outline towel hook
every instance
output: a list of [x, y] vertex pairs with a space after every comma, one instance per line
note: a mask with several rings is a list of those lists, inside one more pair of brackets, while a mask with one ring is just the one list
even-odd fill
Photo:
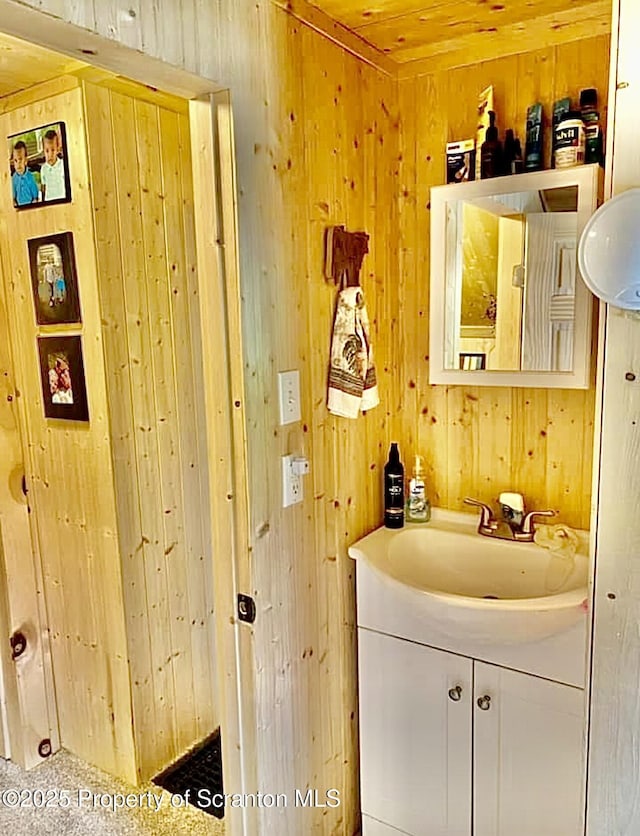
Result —
[[343, 285], [346, 276], [346, 287], [356, 286], [360, 284], [359, 276], [364, 256], [369, 250], [368, 246], [369, 236], [366, 232], [346, 232], [344, 225], [327, 227], [325, 238], [325, 277], [337, 285]]

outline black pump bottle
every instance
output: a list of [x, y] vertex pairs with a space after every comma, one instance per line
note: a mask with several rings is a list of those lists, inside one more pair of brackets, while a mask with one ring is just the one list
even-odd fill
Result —
[[397, 442], [392, 442], [390, 448], [388, 460], [384, 468], [384, 503], [385, 507], [384, 522], [385, 527], [395, 529], [402, 528], [404, 524], [404, 468], [401, 462]]

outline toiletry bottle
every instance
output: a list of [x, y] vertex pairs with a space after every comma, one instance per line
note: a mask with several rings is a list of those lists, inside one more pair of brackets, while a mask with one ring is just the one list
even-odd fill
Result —
[[490, 110], [489, 114], [490, 124], [486, 132], [486, 138], [481, 147], [481, 178], [484, 179], [495, 177], [501, 175], [502, 157], [502, 145], [498, 138], [498, 129], [495, 124], [496, 113]]
[[390, 448], [388, 460], [384, 468], [384, 523], [385, 527], [395, 529], [404, 527], [404, 468], [401, 462], [397, 443], [393, 442]]
[[507, 175], [511, 173], [511, 163], [514, 157], [515, 149], [515, 140], [513, 130], [508, 128], [505, 133], [505, 137], [503, 149], [501, 174]]
[[486, 131], [489, 126], [489, 112], [494, 109], [494, 93], [493, 86], [491, 85], [479, 94], [478, 100], [477, 115], [476, 139], [475, 146], [476, 150], [475, 161], [475, 180], [481, 179], [481, 159], [480, 152], [482, 144], [486, 138]]
[[580, 108], [582, 117], [585, 127], [585, 163], [599, 163], [602, 165], [604, 161], [602, 129], [600, 123], [600, 115], [597, 109], [597, 90], [594, 88], [588, 88], [581, 91], [580, 96]]
[[543, 112], [541, 103], [537, 103], [528, 107], [526, 122], [525, 163], [525, 171], [536, 171], [542, 169], [543, 156], [542, 153], [542, 128]]
[[570, 98], [566, 97], [556, 101], [553, 106], [552, 129], [552, 142], [551, 165], [552, 169], [556, 167], [555, 160], [556, 141], [555, 136], [557, 125], [565, 118], [567, 113], [571, 110], [571, 102]]
[[520, 139], [515, 138], [514, 157], [511, 162], [511, 167], [510, 174], [519, 174], [524, 172], [524, 163]]
[[561, 122], [557, 124], [555, 131], [555, 165], [557, 169], [566, 168], [584, 164], [585, 160], [585, 128], [580, 111], [569, 111]]
[[507, 129], [505, 135], [502, 174], [509, 175], [519, 173], [523, 170], [523, 162], [520, 141], [514, 137], [514, 133], [513, 129]]
[[413, 471], [409, 486], [409, 490], [407, 500], [407, 509], [406, 518], [408, 522], [414, 522], [419, 523], [428, 522], [430, 518], [430, 504], [426, 495], [424, 477], [423, 458], [418, 455], [415, 458]]

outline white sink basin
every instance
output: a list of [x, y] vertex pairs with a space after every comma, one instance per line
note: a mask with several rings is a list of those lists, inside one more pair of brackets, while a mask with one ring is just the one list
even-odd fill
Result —
[[494, 644], [509, 644], [537, 640], [564, 631], [585, 617], [588, 591], [587, 533], [582, 533], [580, 548], [574, 557], [559, 557], [534, 544], [494, 539], [477, 534], [477, 517], [434, 509], [434, 517], [430, 523], [417, 525], [410, 524], [397, 531], [380, 528], [351, 546], [348, 551], [351, 557], [363, 560], [390, 584], [401, 584], [420, 596], [420, 608], [439, 630], [447, 635]]

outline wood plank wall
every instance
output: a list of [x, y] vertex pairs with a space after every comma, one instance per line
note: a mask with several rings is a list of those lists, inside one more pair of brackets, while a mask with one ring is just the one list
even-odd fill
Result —
[[[428, 466], [428, 491], [434, 505], [464, 510], [463, 497], [471, 496], [493, 503], [501, 490], [523, 491], [529, 508], [559, 508], [561, 522], [584, 528], [589, 528], [595, 390], [558, 390], [430, 386], [428, 380], [429, 244], [429, 187], [445, 182], [445, 143], [474, 136], [476, 96], [488, 84], [494, 84], [497, 120], [501, 133], [511, 126], [522, 139], [527, 105], [542, 100], [548, 115], [554, 101], [567, 94], [576, 102], [580, 89], [591, 86], [598, 88], [600, 109], [604, 112], [608, 90], [609, 35], [606, 35], [399, 82], [401, 126], [400, 201], [400, 274], [403, 317], [402, 338], [402, 387], [400, 402], [402, 451], [407, 462], [416, 452], [425, 455]], [[545, 132], [547, 168], [549, 164], [550, 129]]]
[[[590, 693], [590, 731], [587, 794], [587, 836], [609, 833], [630, 836], [640, 830], [639, 762], [637, 756], [640, 740], [640, 703], [639, 699], [640, 659], [636, 630], [640, 619], [640, 518], [637, 512], [640, 494], [640, 439], [638, 421], [640, 404], [640, 321], [637, 312], [606, 305], [601, 359], [602, 403], [594, 518], [598, 521], [595, 554], [594, 626]], [[640, 185], [640, 154], [637, 140], [640, 123], [640, 64], [638, 60], [638, 39], [640, 35], [640, 6], [633, 0], [614, 1], [614, 32], [618, 48], [612, 68], [611, 92], [615, 102], [612, 164], [609, 168], [611, 192], [615, 196]]]
[[[0, 173], [0, 205], [3, 218], [2, 257], [7, 266], [6, 290], [12, 324], [12, 345], [24, 416], [24, 437], [27, 449], [27, 480], [34, 509], [49, 624], [61, 743], [71, 751], [108, 771], [132, 780], [136, 778], [122, 589], [104, 363], [82, 97], [78, 83], [71, 79], [68, 91], [26, 104], [22, 94], [12, 109], [9, 99], [2, 102], [9, 111], [0, 117], [0, 135], [4, 137], [62, 119], [67, 125], [68, 158], [73, 202], [18, 212], [13, 209], [8, 167]], [[36, 336], [48, 329], [36, 326], [30, 276], [27, 239], [69, 230], [73, 232], [83, 321], [82, 327], [61, 329], [81, 334], [90, 418], [89, 424], [48, 420], [44, 417]]]
[[139, 778], [148, 778], [218, 726], [213, 687], [215, 662], [212, 565], [205, 443], [202, 364], [195, 256], [189, 125], [185, 102], [176, 101], [174, 108], [162, 107], [113, 90], [86, 83], [84, 88], [98, 265], [98, 272], [113, 457]]
[[[282, 63], [268, 77], [268, 117], [275, 130], [271, 142], [251, 150], [269, 176], [270, 214], [261, 221], [283, 245], [258, 282], [244, 271], [250, 463], [254, 466], [265, 449], [269, 452], [264, 486], [252, 481], [252, 529], [258, 533], [252, 554], [258, 617], [255, 635], [258, 747], [262, 786], [291, 793], [295, 787], [339, 788], [343, 802], [339, 809], [261, 811], [260, 833], [355, 833], [358, 820], [358, 787], [354, 567], [345, 547], [381, 522], [381, 475], [397, 406], [396, 375], [398, 336], [397, 248], [394, 237], [398, 123], [393, 82], [279, 10], [271, 19], [271, 42]], [[331, 327], [337, 290], [323, 279], [323, 239], [326, 226], [339, 223], [370, 234], [370, 252], [364, 259], [362, 280], [377, 360], [381, 405], [356, 421], [329, 416], [325, 403]], [[302, 452], [311, 459], [311, 475], [304, 478], [304, 504], [281, 510], [279, 455]], [[276, 372], [287, 368], [301, 369], [302, 425], [278, 428]], [[243, 191], [249, 168], [240, 143], [240, 227], [247, 209]], [[274, 751], [289, 752], [289, 757], [274, 758]]]
[[[258, 789], [271, 792], [309, 786], [340, 788], [344, 804], [336, 809], [261, 810], [260, 833], [296, 836], [301, 833], [354, 834], [358, 817], [353, 579], [344, 545], [380, 522], [380, 472], [391, 436], [400, 434], [405, 458], [418, 446], [431, 462], [434, 501], [457, 508], [466, 490], [491, 497], [507, 463], [519, 485], [541, 480], [545, 488], [526, 492], [535, 505], [560, 497], [567, 522], [584, 525], [588, 496], [591, 394], [429, 388], [424, 357], [427, 342], [428, 188], [443, 180], [445, 141], [473, 129], [476, 92], [489, 80], [497, 87], [500, 126], [520, 118], [539, 90], [548, 103], [559, 93], [595, 82], [604, 97], [605, 38], [403, 83], [399, 96], [389, 76], [364, 65], [267, 2], [182, 0], [181, 4], [29, 0], [25, 5], [79, 25], [230, 87], [236, 123], [240, 249], [246, 365], [253, 579], [259, 618], [241, 639], [252, 644], [255, 661]], [[371, 252], [365, 259], [364, 281], [381, 379], [382, 405], [354, 424], [327, 416], [324, 404], [330, 325], [335, 292], [322, 279], [322, 231], [327, 224], [344, 222], [372, 233]], [[300, 451], [310, 456], [312, 473], [306, 480], [304, 505], [280, 510], [280, 455]], [[303, 393], [303, 420], [299, 426], [278, 428], [276, 371], [300, 367]], [[402, 129], [402, 160], [398, 159], [397, 132]], [[566, 442], [578, 437], [577, 454]]]
[[[256, 674], [257, 788], [265, 792], [337, 787], [343, 800], [339, 808], [260, 810], [259, 833], [296, 836], [303, 832], [354, 834], [359, 821], [353, 567], [346, 555], [346, 545], [380, 522], [381, 469], [392, 433], [391, 418], [398, 409], [395, 370], [399, 366], [398, 295], [394, 288], [398, 252], [394, 241], [398, 119], [394, 109], [395, 87], [389, 77], [365, 65], [267, 2], [224, 0], [216, 4], [185, 0], [179, 6], [135, 3], [136, 18], [127, 19], [118, 0], [102, 3], [97, 14], [92, 3], [64, 5], [54, 0], [30, 5], [230, 86], [236, 123], [239, 228], [247, 390], [246, 395], [249, 450], [253, 589], [259, 610], [255, 629], [243, 628], [243, 641], [252, 643]], [[372, 237], [363, 277], [378, 359], [382, 405], [358, 422], [329, 418], [324, 407], [330, 332], [335, 292], [322, 278], [324, 228], [334, 222], [368, 230]], [[306, 500], [301, 507], [280, 509], [280, 455], [300, 451], [310, 456], [313, 474], [305, 479]], [[278, 428], [276, 371], [300, 367], [303, 393], [303, 421], [287, 431]]]

